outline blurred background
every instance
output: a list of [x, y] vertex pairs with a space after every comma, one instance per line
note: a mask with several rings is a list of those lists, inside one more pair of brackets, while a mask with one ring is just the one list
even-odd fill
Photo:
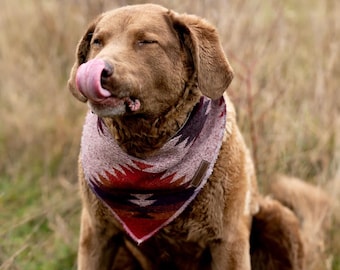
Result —
[[[144, 3], [148, 1], [58, 0], [1, 0], [0, 7], [0, 269], [22, 269], [26, 270], [49, 269], [76, 269], [75, 261], [77, 248], [80, 205], [77, 182], [77, 158], [82, 125], [87, 106], [74, 99], [66, 87], [69, 72], [74, 60], [76, 45], [91, 20], [102, 11], [128, 4]], [[239, 124], [255, 161], [261, 191], [265, 192], [274, 175], [278, 173], [301, 178], [325, 189], [334, 201], [334, 214], [332, 218], [332, 226], [327, 238], [325, 269], [340, 269], [340, 105], [340, 1], [336, 0], [255, 0], [251, 1], [231, 0], [184, 0], [162, 1], [154, 1], [179, 12], [196, 14], [207, 19], [217, 27], [224, 49], [235, 72], [235, 78], [228, 91], [237, 108]]]

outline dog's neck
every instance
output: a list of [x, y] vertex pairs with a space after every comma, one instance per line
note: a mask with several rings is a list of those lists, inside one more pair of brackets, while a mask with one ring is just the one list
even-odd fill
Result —
[[164, 113], [156, 116], [134, 115], [125, 115], [112, 118], [104, 118], [103, 120], [120, 147], [130, 155], [140, 158], [145, 158], [152, 155], [155, 151], [159, 149], [183, 126], [195, 105], [199, 101], [201, 94], [197, 86], [192, 86], [192, 85], [184, 90], [183, 95], [178, 104], [177, 104]]

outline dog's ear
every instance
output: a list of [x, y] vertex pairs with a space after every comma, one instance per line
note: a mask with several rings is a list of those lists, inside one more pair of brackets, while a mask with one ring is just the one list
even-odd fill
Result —
[[81, 92], [77, 90], [76, 85], [76, 74], [79, 67], [79, 66], [87, 61], [88, 55], [90, 48], [92, 37], [98, 21], [99, 21], [100, 17], [99, 17], [93, 21], [88, 27], [87, 31], [86, 32], [80, 40], [77, 47], [76, 54], [76, 59], [74, 64], [71, 70], [70, 75], [68, 82], [68, 87], [74, 97], [83, 102], [87, 102], [87, 98], [81, 94]]
[[198, 85], [203, 95], [207, 96], [213, 99], [221, 97], [231, 82], [233, 77], [233, 71], [223, 51], [216, 29], [205, 20], [193, 15], [179, 14], [169, 11], [169, 15], [175, 30], [178, 34], [181, 41], [187, 48], [190, 52], [197, 72], [198, 80]]

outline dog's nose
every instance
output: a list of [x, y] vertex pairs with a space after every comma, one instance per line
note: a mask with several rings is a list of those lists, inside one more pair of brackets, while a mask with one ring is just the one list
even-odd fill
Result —
[[105, 62], [105, 66], [101, 74], [101, 77], [102, 81], [104, 78], [104, 80], [109, 77], [113, 74], [113, 66], [109, 63], [107, 61], [103, 61]]
[[104, 82], [108, 79], [102, 79], [104, 78], [108, 78], [109, 74], [113, 72], [113, 69], [106, 65], [106, 61], [99, 59], [92, 59], [87, 62], [80, 65], [77, 71], [76, 78], [76, 82], [78, 90], [86, 97], [90, 100], [98, 102], [102, 101], [107, 98], [111, 96], [111, 92], [103, 87], [103, 80]]

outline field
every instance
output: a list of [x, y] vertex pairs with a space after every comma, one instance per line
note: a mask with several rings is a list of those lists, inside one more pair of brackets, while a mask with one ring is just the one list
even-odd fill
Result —
[[[74, 60], [75, 48], [89, 21], [101, 11], [126, 4], [141, 3], [146, 1], [78, 0], [1, 0], [0, 7], [0, 241], [0, 269], [26, 270], [49, 269], [75, 269], [80, 203], [77, 183], [76, 168], [82, 124], [87, 107], [74, 99], [66, 87], [69, 72]], [[228, 92], [236, 105], [239, 124], [253, 155], [261, 188], [264, 193], [276, 173], [296, 176], [325, 189], [334, 200], [334, 214], [332, 218], [332, 227], [327, 236], [327, 269], [340, 269], [340, 69], [340, 0], [293, 0], [281, 1], [259, 0], [247, 1], [233, 0], [155, 1], [179, 12], [193, 13], [204, 17], [217, 26], [226, 53], [235, 72], [235, 78]]]

